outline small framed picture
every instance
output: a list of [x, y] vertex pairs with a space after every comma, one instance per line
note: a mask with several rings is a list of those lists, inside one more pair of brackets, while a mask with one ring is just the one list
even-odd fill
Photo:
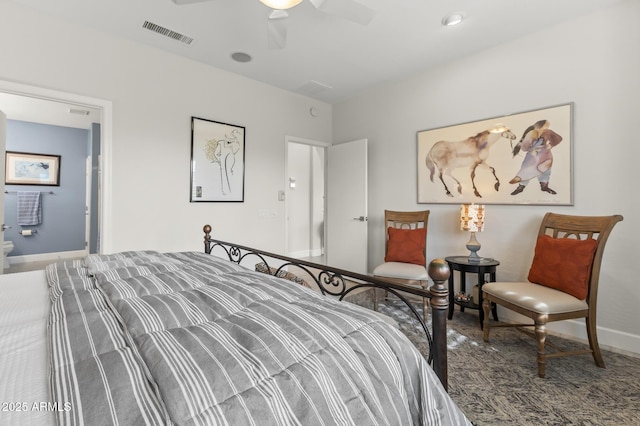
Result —
[[60, 167], [61, 155], [56, 155], [42, 154], [6, 151], [5, 174], [5, 184], [16, 185], [35, 185], [60, 186]]

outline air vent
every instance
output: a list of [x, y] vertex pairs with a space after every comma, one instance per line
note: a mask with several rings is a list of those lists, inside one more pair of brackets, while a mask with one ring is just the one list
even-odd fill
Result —
[[143, 28], [144, 28], [162, 35], [173, 39], [186, 44], [189, 45], [193, 42], [193, 38], [184, 35], [148, 21], [144, 21]]
[[81, 115], [88, 116], [90, 113], [90, 111], [82, 109], [74, 108], [68, 108], [68, 113], [77, 115]]
[[301, 94], [309, 96], [313, 96], [332, 89], [334, 88], [330, 86], [313, 80], [311, 80], [299, 87], [296, 91]]

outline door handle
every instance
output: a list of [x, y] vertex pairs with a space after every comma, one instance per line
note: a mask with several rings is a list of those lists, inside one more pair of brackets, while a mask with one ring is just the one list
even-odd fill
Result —
[[10, 229], [11, 227], [11, 226], [4, 224], [2, 224], [1, 227], [1, 231], [5, 231], [6, 229]]
[[363, 216], [361, 216], [353, 218], [353, 220], [357, 220], [362, 222], [366, 222], [367, 221], [367, 217]]

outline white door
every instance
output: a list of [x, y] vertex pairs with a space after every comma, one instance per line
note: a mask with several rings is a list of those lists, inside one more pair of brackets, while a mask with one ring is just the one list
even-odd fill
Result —
[[[5, 170], [5, 162], [4, 158], [6, 149], [6, 114], [0, 110], [0, 154], [2, 154], [2, 158], [0, 160], [0, 231], [0, 243], [4, 243], [4, 232], [5, 228], [4, 219], [4, 194], [5, 186], [4, 182]], [[4, 258], [0, 263], [0, 274], [4, 273]]]
[[367, 256], [368, 239], [367, 208], [367, 139], [354, 141], [330, 146], [328, 150], [327, 183], [327, 265], [363, 274], [368, 273]]

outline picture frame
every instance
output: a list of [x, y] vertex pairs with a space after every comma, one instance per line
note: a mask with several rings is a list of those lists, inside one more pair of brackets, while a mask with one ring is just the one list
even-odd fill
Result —
[[573, 205], [573, 103], [559, 105], [455, 125], [417, 132], [417, 202], [423, 204], [435, 203], [464, 204], [474, 203], [485, 204], [569, 205]]
[[190, 202], [244, 202], [245, 150], [246, 127], [195, 117], [191, 117], [191, 168], [190, 191]]
[[10, 151], [6, 151], [5, 158], [5, 184], [12, 185], [60, 186], [60, 169], [61, 155], [44, 154]]

